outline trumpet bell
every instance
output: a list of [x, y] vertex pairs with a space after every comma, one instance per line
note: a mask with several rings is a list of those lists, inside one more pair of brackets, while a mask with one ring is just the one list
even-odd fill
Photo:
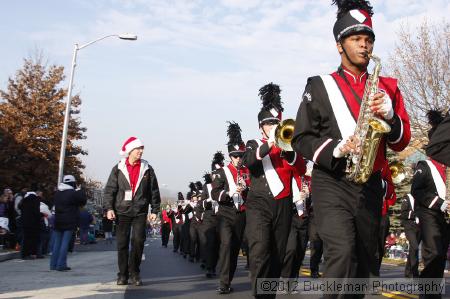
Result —
[[406, 173], [405, 168], [402, 163], [398, 162], [394, 162], [389, 165], [389, 166], [391, 173], [393, 183], [396, 185], [400, 184], [406, 177]]
[[285, 151], [293, 151], [291, 144], [293, 138], [294, 132], [295, 123], [294, 119], [285, 119], [279, 124], [278, 125], [275, 131], [275, 145]]

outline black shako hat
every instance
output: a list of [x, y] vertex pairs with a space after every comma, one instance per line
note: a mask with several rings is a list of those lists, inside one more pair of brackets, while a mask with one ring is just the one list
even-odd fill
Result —
[[369, 1], [363, 0], [333, 0], [333, 4], [337, 5], [338, 9], [336, 21], [333, 28], [333, 32], [336, 42], [340, 42], [344, 38], [353, 34], [362, 33], [368, 33], [375, 41], [375, 34], [373, 30], [372, 23], [373, 7], [371, 6]]
[[430, 109], [427, 113], [428, 122], [431, 127], [429, 131], [428, 132], [428, 138], [432, 138], [431, 137], [439, 124], [443, 121], [445, 117], [441, 110]]
[[211, 166], [211, 170], [214, 171], [223, 167], [224, 166], [224, 162], [225, 158], [222, 152], [220, 151], [218, 151], [214, 154]]
[[229, 140], [227, 144], [228, 148], [228, 151], [229, 155], [238, 154], [243, 154], [245, 151], [245, 144], [242, 139], [240, 126], [235, 122], [228, 122], [228, 126], [227, 133]]
[[203, 176], [205, 183], [205, 184], [209, 184], [212, 183], [212, 177], [210, 173], [209, 172], [205, 172], [205, 174]]
[[260, 126], [266, 122], [280, 122], [282, 118], [282, 112], [285, 110], [283, 109], [280, 94], [281, 91], [279, 86], [272, 83], [270, 83], [260, 88], [259, 93], [260, 98], [262, 102], [262, 107], [258, 115], [258, 121]]

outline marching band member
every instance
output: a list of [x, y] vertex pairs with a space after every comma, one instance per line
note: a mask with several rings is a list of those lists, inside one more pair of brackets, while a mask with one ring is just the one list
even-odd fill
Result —
[[397, 199], [391, 173], [388, 162], [386, 159], [385, 165], [381, 171], [383, 190], [384, 188], [383, 197], [382, 210], [381, 217], [379, 234], [378, 247], [378, 268], [377, 275], [380, 276], [380, 270], [385, 251], [386, 236], [388, 236], [390, 227], [389, 214], [389, 207], [394, 205]]
[[218, 251], [217, 240], [217, 218], [214, 212], [214, 208], [213, 201], [211, 193], [212, 189], [212, 175], [209, 173], [205, 173], [204, 177], [205, 183], [203, 187], [202, 199], [201, 201], [204, 212], [202, 218], [202, 230], [200, 235], [201, 247], [201, 251], [203, 255], [203, 259], [205, 260], [206, 271], [206, 277], [211, 278], [215, 276], [215, 270], [217, 262], [217, 255]]
[[217, 216], [220, 241], [219, 257], [218, 264], [220, 272], [219, 275], [219, 286], [216, 291], [220, 294], [227, 294], [232, 292], [231, 284], [237, 265], [237, 261], [245, 227], [245, 200], [247, 195], [249, 183], [248, 170], [241, 162], [242, 157], [245, 151], [245, 145], [241, 137], [241, 129], [237, 123], [229, 122], [227, 134], [229, 138], [228, 147], [228, 151], [231, 161], [228, 165], [217, 170], [214, 175], [211, 194], [213, 199], [219, 203], [219, 207]]
[[405, 234], [409, 244], [409, 251], [405, 268], [405, 277], [410, 278], [418, 278], [419, 276], [418, 268], [419, 264], [419, 246], [421, 239], [421, 233], [419, 224], [419, 220], [415, 212], [415, 202], [414, 198], [411, 194], [407, 194], [401, 201], [401, 212], [400, 216], [401, 220], [401, 223], [404, 228]]
[[246, 207], [247, 221], [246, 225], [249, 250], [250, 271], [252, 283], [253, 296], [264, 297], [257, 293], [258, 287], [258, 279], [265, 278], [279, 278], [282, 270], [288, 237], [292, 219], [292, 188], [293, 169], [304, 163], [303, 159], [293, 151], [284, 151], [275, 145], [275, 130], [281, 119], [282, 108], [279, 86], [271, 83], [262, 87], [259, 92], [263, 105], [258, 115], [259, 128], [263, 138], [248, 141], [242, 163], [250, 169], [251, 187], [247, 197]]
[[168, 204], [161, 214], [161, 234], [162, 246], [166, 248], [169, 240], [171, 229], [172, 231], [172, 225], [173, 227], [171, 216], [172, 218], [173, 212]]
[[430, 139], [429, 143], [426, 148], [427, 155], [431, 157], [431, 158], [444, 164], [448, 167], [450, 166], [450, 134], [447, 133], [450, 131], [450, 114], [448, 110], [446, 117], [441, 121], [439, 123], [436, 127]]
[[197, 183], [193, 183], [191, 190], [192, 190], [192, 197], [190, 203], [191, 208], [192, 206], [191, 214], [189, 214], [190, 220], [189, 234], [190, 242], [190, 255], [189, 262], [198, 262], [200, 259], [200, 251], [199, 232], [199, 228], [201, 221], [201, 212], [199, 208], [198, 202], [201, 196], [200, 190], [198, 189], [199, 187]]
[[[411, 194], [416, 201], [416, 205], [415, 209], [418, 216], [421, 229], [422, 243], [422, 255], [424, 264], [424, 268], [420, 274], [420, 278], [442, 278], [444, 273], [447, 249], [449, 244], [449, 225], [446, 220], [447, 214], [450, 210], [450, 203], [446, 196], [446, 172], [445, 174], [446, 166], [430, 158], [424, 161], [419, 161], [416, 167], [411, 186]], [[443, 119], [439, 112], [435, 111], [428, 111], [429, 120], [432, 127], [429, 131], [429, 138], [431, 138], [437, 126]], [[440, 295], [436, 295], [435, 298], [440, 298]]]
[[[330, 75], [312, 77], [308, 79], [297, 116], [296, 125], [292, 145], [296, 151], [315, 163], [312, 178], [312, 197], [319, 233], [324, 242], [324, 255], [326, 264], [324, 274], [325, 278], [366, 278], [376, 275], [378, 265], [377, 250], [378, 236], [382, 205], [382, 188], [380, 171], [386, 160], [385, 153], [387, 145], [395, 151], [402, 151], [410, 141], [410, 128], [409, 119], [405, 109], [402, 96], [395, 79], [384, 77], [372, 77], [373, 82], [378, 79], [378, 93], [369, 88], [364, 99], [365, 84], [368, 79], [367, 68], [374, 44], [375, 34], [372, 28], [372, 8], [368, 1], [343, 1], [334, 1], [338, 6], [337, 20], [333, 28], [337, 49], [341, 58], [341, 65], [338, 70]], [[354, 136], [356, 125], [361, 126], [369, 120], [367, 116], [357, 122], [362, 99], [367, 103], [372, 113], [390, 125], [391, 130], [381, 138], [371, 175], [366, 183], [358, 184], [346, 178], [347, 155], [361, 155], [360, 143], [365, 142]]]
[[295, 170], [295, 175], [292, 182], [293, 196], [293, 211], [291, 227], [286, 247], [286, 252], [281, 273], [281, 278], [298, 278], [299, 274], [299, 271], [305, 255], [308, 241], [308, 218], [307, 207], [310, 205], [306, 202], [310, 199], [310, 194], [308, 185], [304, 176], [305, 172], [305, 168], [299, 172]]
[[182, 193], [178, 191], [178, 197], [177, 206], [173, 214], [172, 218], [173, 228], [172, 233], [173, 231], [173, 252], [176, 253], [181, 246], [181, 233], [183, 223], [182, 214], [183, 213], [182, 208], [182, 202], [184, 201], [184, 197]]

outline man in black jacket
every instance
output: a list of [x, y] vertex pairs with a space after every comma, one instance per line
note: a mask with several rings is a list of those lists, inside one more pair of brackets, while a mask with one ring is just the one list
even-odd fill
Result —
[[[104, 191], [105, 208], [108, 210], [107, 215], [108, 219], [112, 220], [116, 220], [117, 226], [116, 234], [118, 254], [118, 263], [119, 269], [117, 285], [127, 285], [129, 276], [133, 284], [139, 286], [143, 285], [140, 276], [140, 265], [146, 237], [145, 231], [149, 205], [151, 205], [151, 213], [148, 217], [150, 222], [156, 220], [156, 215], [159, 211], [160, 207], [160, 195], [156, 176], [154, 171], [147, 161], [141, 159], [144, 147], [142, 142], [138, 139], [134, 137], [130, 137], [124, 144], [120, 154], [128, 156], [113, 167]], [[130, 232], [132, 228], [131, 245], [131, 249], [129, 254]]]
[[409, 245], [409, 251], [407, 261], [405, 268], [405, 277], [410, 278], [414, 277], [415, 278], [419, 277], [418, 267], [419, 265], [418, 252], [420, 240], [420, 230], [418, 217], [416, 216], [414, 211], [415, 207], [415, 201], [411, 194], [407, 194], [401, 201], [401, 212], [400, 216], [401, 220], [401, 223], [404, 228], [405, 232]]

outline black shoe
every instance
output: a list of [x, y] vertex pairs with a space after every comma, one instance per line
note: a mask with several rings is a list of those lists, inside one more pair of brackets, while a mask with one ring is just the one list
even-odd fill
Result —
[[216, 291], [217, 291], [218, 294], [228, 294], [232, 292], [234, 290], [230, 287], [218, 287]]
[[311, 272], [311, 278], [320, 278], [321, 277], [319, 273], [320, 272], [315, 271], [313, 272]]
[[173, 253], [177, 253], [177, 249], [176, 251], [174, 248]]
[[55, 269], [58, 271], [68, 271], [72, 269], [69, 267], [62, 267], [64, 268]]
[[127, 285], [128, 283], [128, 279], [127, 279], [124, 277], [118, 277], [117, 281], [117, 285]]
[[134, 284], [136, 286], [142, 286], [143, 284], [143, 283], [139, 275], [134, 275], [136, 276], [132, 276], [131, 279], [131, 284]]
[[192, 258], [189, 258], [189, 262], [194, 263], [194, 258], [190, 257]]
[[200, 266], [201, 269], [205, 269], [206, 267], [204, 263], [201, 263]]

